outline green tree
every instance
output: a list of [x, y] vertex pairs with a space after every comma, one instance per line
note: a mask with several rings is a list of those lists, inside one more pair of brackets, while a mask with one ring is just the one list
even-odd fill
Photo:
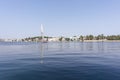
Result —
[[84, 41], [84, 38], [81, 34], [80, 39], [82, 41]]
[[60, 36], [59, 41], [62, 41], [63, 39], [63, 37], [61, 37]]
[[65, 38], [66, 41], [70, 41], [70, 38]]
[[92, 35], [87, 35], [86, 38], [86, 40], [93, 40], [94, 38], [94, 36]]

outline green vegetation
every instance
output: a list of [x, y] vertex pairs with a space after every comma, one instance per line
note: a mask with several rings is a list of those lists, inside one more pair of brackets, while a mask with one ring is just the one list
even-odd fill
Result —
[[[82, 41], [82, 42], [86, 40], [120, 40], [120, 35], [110, 35], [104, 36], [106, 35], [102, 34], [96, 36], [89, 34], [91, 35], [85, 35], [87, 36], [80, 35], [79, 37], [75, 36], [71, 37], [73, 38], [68, 38], [64, 37], [56, 38], [56, 41]], [[38, 37], [30, 37], [22, 39], [20, 40], [23, 41], [34, 41], [38, 42], [41, 41], [42, 37], [40, 36], [36, 36]], [[44, 38], [47, 40], [54, 38], [55, 40], [55, 37], [51, 37], [45, 36]]]
[[65, 37], [61, 37], [60, 36], [59, 41], [63, 41], [63, 38]]
[[72, 39], [69, 38], [65, 38], [66, 41], [70, 41]]
[[[84, 36], [85, 40], [120, 40], [120, 35], [110, 35], [106, 36], [103, 34], [99, 35], [95, 36], [91, 35]], [[80, 37], [81, 39], [81, 36]]]
[[110, 35], [112, 36], [107, 36], [106, 39], [109, 40], [120, 40], [120, 35]]

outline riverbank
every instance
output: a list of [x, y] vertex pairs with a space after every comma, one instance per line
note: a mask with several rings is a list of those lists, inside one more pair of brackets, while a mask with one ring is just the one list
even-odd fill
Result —
[[82, 42], [120, 42], [120, 40], [85, 40]]

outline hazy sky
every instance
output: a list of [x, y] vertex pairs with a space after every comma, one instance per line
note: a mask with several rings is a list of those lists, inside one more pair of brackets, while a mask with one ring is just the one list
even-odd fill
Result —
[[40, 24], [43, 24], [45, 32], [45, 35], [50, 36], [70, 36], [79, 35], [94, 34], [92, 35], [103, 34], [107, 35], [116, 34], [120, 34], [120, 0], [0, 0], [0, 38], [20, 38], [32, 36], [39, 36], [40, 34]]

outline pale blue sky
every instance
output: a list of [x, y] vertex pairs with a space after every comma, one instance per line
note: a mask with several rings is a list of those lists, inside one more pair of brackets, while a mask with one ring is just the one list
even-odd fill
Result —
[[91, 34], [95, 35], [102, 34], [108, 35], [115, 34], [120, 34], [120, 0], [0, 0], [0, 38], [20, 38], [32, 36], [39, 36], [40, 34], [40, 24], [44, 24], [45, 34], [48, 36], [65, 36], [84, 35]]

